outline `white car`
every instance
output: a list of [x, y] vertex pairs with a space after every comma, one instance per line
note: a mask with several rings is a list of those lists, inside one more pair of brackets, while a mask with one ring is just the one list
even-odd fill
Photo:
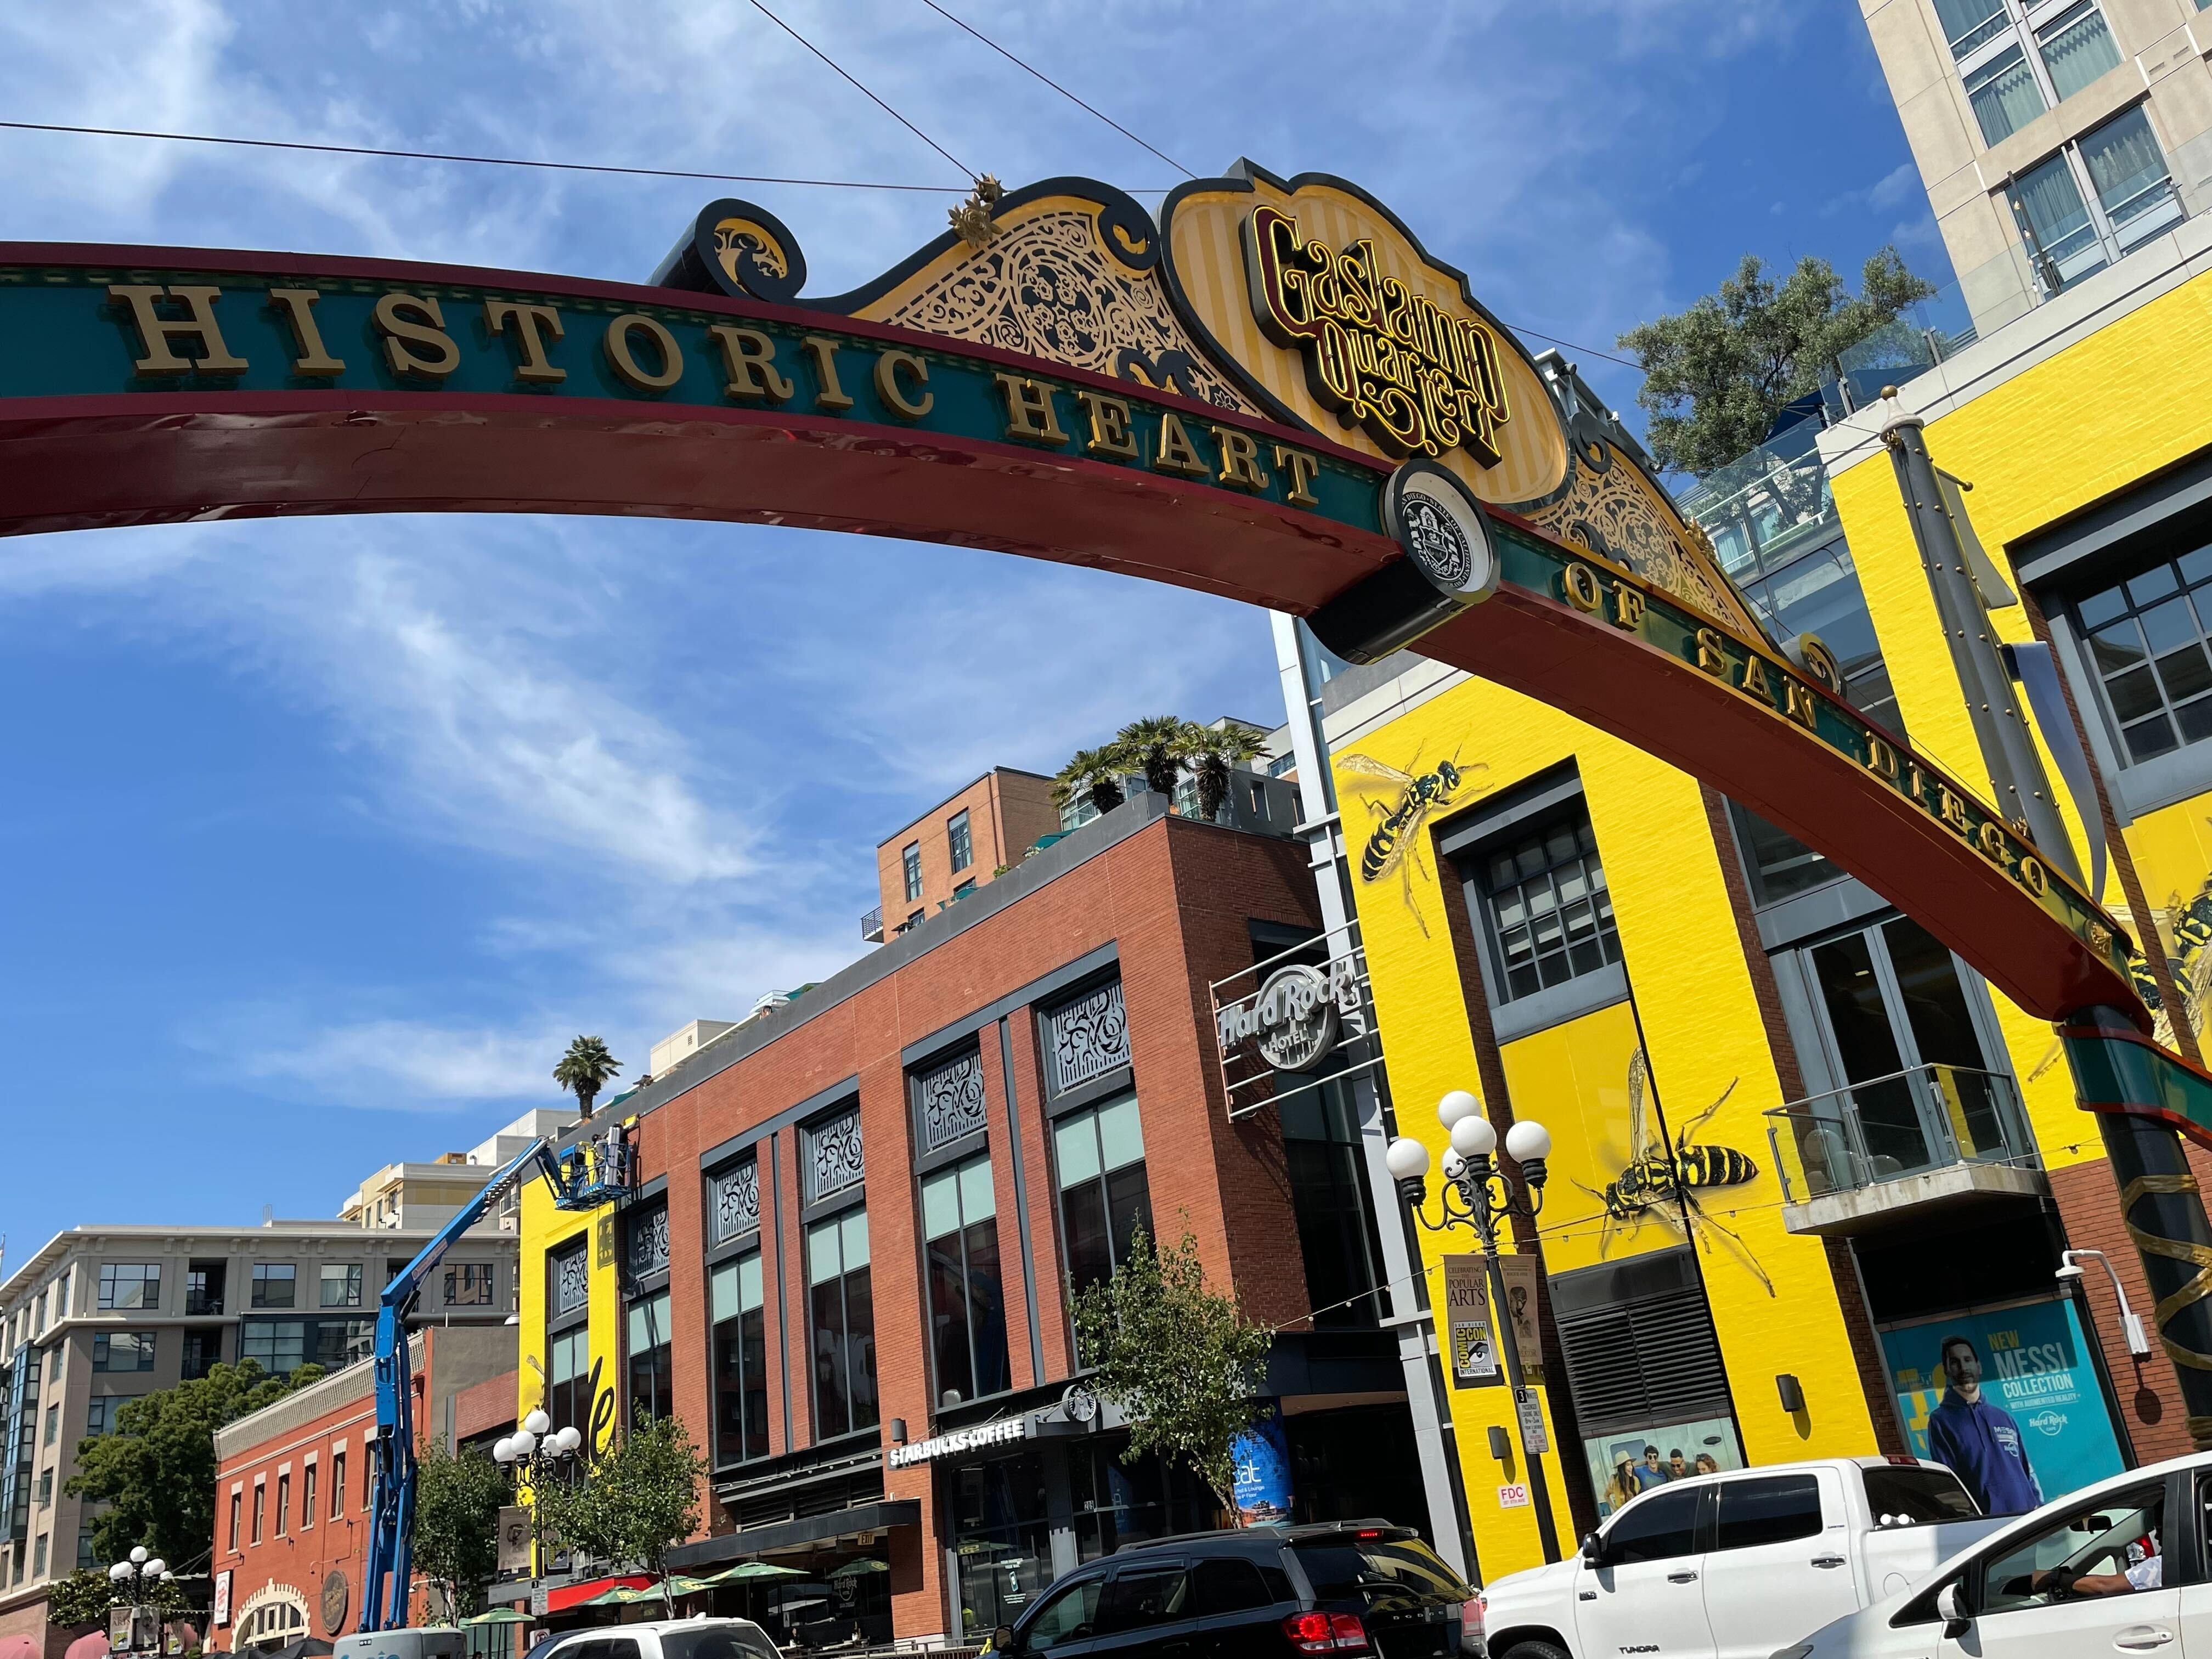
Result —
[[1923, 1583], [1823, 1627], [1804, 1641], [1777, 1650], [1771, 1659], [2087, 1659], [2106, 1654], [2165, 1656], [2165, 1659], [2203, 1659], [2212, 1653], [2212, 1582], [2205, 1559], [2212, 1507], [2212, 1454], [2199, 1454], [2117, 1475], [2017, 1518], [1943, 1565]]
[[1763, 1659], [1843, 1615], [1921, 1581], [1964, 1547], [2005, 1523], [1982, 1516], [1950, 1468], [1907, 1457], [1818, 1460], [1678, 1479], [1624, 1504], [1570, 1560], [1499, 1578], [1485, 1588], [1483, 1613], [1492, 1659]]
[[532, 1650], [528, 1659], [780, 1659], [780, 1650], [764, 1630], [750, 1620], [733, 1618], [695, 1618], [595, 1626], [562, 1634]]

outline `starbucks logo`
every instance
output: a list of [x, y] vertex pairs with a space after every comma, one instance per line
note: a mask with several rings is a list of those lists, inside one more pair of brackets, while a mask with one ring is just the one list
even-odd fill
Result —
[[1468, 538], [1453, 515], [1441, 503], [1426, 495], [1407, 492], [1401, 512], [1406, 550], [1443, 588], [1456, 589], [1466, 586], [1472, 572], [1473, 555]]

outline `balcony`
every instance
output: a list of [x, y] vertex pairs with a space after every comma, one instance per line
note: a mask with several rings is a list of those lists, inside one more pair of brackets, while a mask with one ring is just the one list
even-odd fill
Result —
[[882, 908], [878, 906], [864, 914], [860, 925], [864, 943], [878, 944], [883, 943], [884, 936]]
[[1932, 1212], [2049, 1193], [2014, 1080], [2006, 1074], [1929, 1064], [1818, 1095], [1768, 1111], [1768, 1141], [1783, 1187], [1784, 1225], [1791, 1232], [1841, 1237], [1872, 1231], [1910, 1211], [1917, 1220]]

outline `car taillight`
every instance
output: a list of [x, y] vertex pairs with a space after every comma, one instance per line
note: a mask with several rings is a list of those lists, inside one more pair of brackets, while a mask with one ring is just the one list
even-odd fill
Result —
[[1316, 1611], [1291, 1614], [1283, 1620], [1282, 1628], [1287, 1638], [1298, 1651], [1305, 1654], [1359, 1653], [1369, 1651], [1368, 1637], [1359, 1616], [1349, 1613], [1330, 1613]]
[[1486, 1604], [1479, 1591], [1475, 1595], [1462, 1604], [1460, 1616], [1462, 1651], [1474, 1652], [1480, 1650], [1485, 1632]]

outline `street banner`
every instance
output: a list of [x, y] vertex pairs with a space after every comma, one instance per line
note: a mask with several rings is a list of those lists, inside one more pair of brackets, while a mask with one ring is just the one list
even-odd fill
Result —
[[1448, 1255], [1443, 1258], [1446, 1328], [1449, 1364], [1455, 1385], [1462, 1388], [1492, 1386], [1502, 1381], [1492, 1332], [1485, 1259], [1477, 1254]]
[[1506, 1301], [1524, 1381], [1534, 1387], [1545, 1382], [1542, 1346], [1538, 1318], [1540, 1263], [1534, 1255], [1507, 1255], [1498, 1259]]

